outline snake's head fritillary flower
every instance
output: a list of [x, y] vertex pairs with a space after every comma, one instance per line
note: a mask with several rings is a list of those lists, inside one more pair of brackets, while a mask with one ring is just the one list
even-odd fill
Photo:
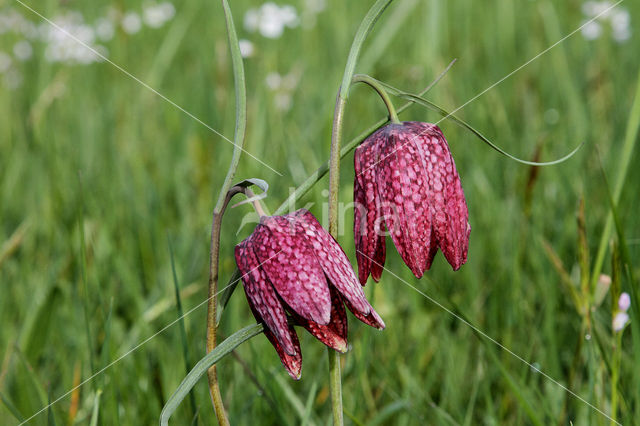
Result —
[[354, 233], [360, 283], [364, 286], [370, 273], [374, 281], [379, 281], [385, 260], [385, 229], [388, 231], [403, 260], [418, 279], [429, 269], [439, 246], [453, 270], [458, 270], [467, 260], [470, 226], [468, 222], [468, 210], [460, 180], [445, 137], [436, 125], [419, 122], [405, 122], [397, 124], [388, 124], [371, 135], [356, 149], [354, 161], [355, 165], [354, 200], [357, 206], [354, 219]]
[[294, 379], [300, 378], [302, 360], [300, 346], [293, 324], [300, 325], [326, 345], [338, 351], [347, 352], [347, 322], [345, 306], [362, 322], [382, 330], [385, 324], [367, 300], [345, 253], [332, 236], [325, 231], [310, 212], [302, 209], [284, 216], [263, 216], [253, 233], [235, 247], [235, 257], [242, 279], [248, 302], [256, 319], [265, 325], [265, 334], [274, 347], [287, 370]]

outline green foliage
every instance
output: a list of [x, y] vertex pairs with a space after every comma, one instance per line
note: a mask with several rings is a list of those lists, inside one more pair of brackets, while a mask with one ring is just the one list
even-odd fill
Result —
[[[455, 114], [509, 153], [533, 161], [559, 158], [584, 141], [576, 155], [560, 165], [535, 169], [504, 158], [452, 123], [440, 124], [450, 143], [469, 204], [472, 229], [468, 263], [454, 274], [439, 254], [425, 278], [416, 281], [389, 244], [387, 272], [380, 284], [369, 283], [364, 290], [388, 326], [382, 334], [350, 318], [350, 351], [343, 359], [344, 416], [355, 424], [569, 424], [609, 424], [607, 419], [508, 353], [475, 335], [474, 331], [403, 283], [403, 279], [467, 319], [488, 335], [606, 413], [610, 412], [612, 368], [616, 369], [618, 421], [633, 425], [640, 407], [639, 346], [637, 297], [629, 312], [633, 320], [621, 336], [612, 335], [610, 295], [587, 316], [578, 312], [583, 255], [590, 255], [588, 270], [611, 274], [609, 238], [622, 245], [620, 289], [636, 295], [640, 251], [639, 180], [637, 136], [638, 33], [625, 43], [613, 42], [607, 28], [599, 39], [587, 42], [579, 32]], [[84, 380], [113, 361], [176, 319], [175, 282], [179, 287], [189, 356], [194, 360], [204, 357], [210, 219], [234, 146], [106, 63], [71, 66], [46, 62], [44, 48], [34, 45], [33, 60], [17, 64], [25, 80], [15, 91], [0, 83], [0, 322], [0, 418], [3, 424], [18, 424]], [[579, 26], [584, 19], [576, 2], [396, 0], [377, 23], [354, 70], [417, 94], [456, 57], [458, 62], [426, 98], [451, 112]], [[261, 2], [245, 0], [232, 3], [239, 38], [254, 42], [255, 55], [244, 60], [247, 88], [246, 150], [282, 174], [282, 178], [246, 154], [241, 157], [235, 181], [256, 176], [271, 183], [265, 203], [272, 212], [312, 173], [327, 161], [334, 103], [353, 36], [372, 2], [329, 2], [312, 27], [287, 29], [280, 39], [267, 39], [242, 27], [242, 16]], [[220, 2], [176, 2], [176, 17], [162, 28], [129, 35], [120, 30], [107, 46], [112, 60], [231, 140], [235, 127], [233, 72]], [[163, 406], [184, 378], [185, 352], [179, 321], [32, 420], [34, 424], [68, 424], [70, 418], [83, 424], [156, 424]], [[232, 424], [324, 424], [330, 417], [325, 347], [301, 331], [304, 360], [301, 382], [290, 381], [263, 335], [249, 341], [218, 363], [221, 388]], [[386, 115], [383, 103], [368, 88], [352, 87], [344, 118], [344, 142], [353, 139]], [[233, 246], [250, 232], [250, 225], [235, 234], [250, 206], [240, 205], [224, 219], [219, 282], [226, 283], [234, 271]], [[220, 340], [255, 322], [240, 291], [234, 292], [223, 314]], [[78, 7], [88, 19], [106, 13], [109, 2], [28, 3], [48, 18]], [[264, 83], [268, 74], [292, 75], [291, 109], [275, 107], [283, 89], [272, 90]], [[199, 424], [215, 424], [205, 379], [193, 388]], [[326, 179], [308, 191], [300, 203], [325, 220]], [[351, 203], [352, 156], [342, 161], [340, 201]], [[353, 261], [352, 214], [347, 208], [338, 239]], [[442, 117], [416, 105], [405, 111], [400, 118], [436, 122]], [[172, 415], [172, 424], [192, 424], [193, 408], [185, 402]], [[585, 199], [584, 248], [575, 218], [581, 198]], [[4, 2], [1, 11], [16, 10], [37, 23], [38, 19], [16, 3]], [[622, 2], [637, 27], [640, 3]], [[0, 51], [10, 52], [16, 40], [0, 34]], [[177, 282], [173, 277], [167, 234], [171, 235]], [[613, 200], [617, 219], [606, 226]], [[613, 185], [607, 189], [599, 161]], [[606, 252], [595, 266], [599, 246]], [[305, 2], [290, 0], [302, 12]], [[143, 3], [127, 2], [130, 9]]]

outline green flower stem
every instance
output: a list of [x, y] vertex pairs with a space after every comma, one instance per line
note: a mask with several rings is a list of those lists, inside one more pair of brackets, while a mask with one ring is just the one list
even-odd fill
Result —
[[[279, 215], [283, 214], [288, 210], [292, 210], [295, 202], [304, 196], [313, 186], [316, 183], [326, 175], [329, 170], [329, 162], [327, 161], [320, 166], [316, 171], [307, 177], [303, 183], [298, 186], [295, 190], [278, 208], [274, 214]], [[387, 117], [378, 121], [363, 132], [344, 145], [340, 151], [340, 159], [344, 158], [348, 154], [365, 140], [370, 135], [388, 122]], [[419, 98], [423, 96], [431, 90], [446, 74], [456, 61], [454, 59], [442, 73], [423, 90], [418, 94]], [[414, 104], [415, 102], [409, 101], [396, 110], [399, 115]]]
[[[330, 187], [329, 204], [329, 232], [336, 240], [338, 236], [338, 199], [339, 189], [340, 153], [341, 132], [344, 114], [344, 108], [346, 104], [346, 97], [338, 96], [336, 100], [330, 154], [329, 189]], [[329, 364], [329, 386], [330, 386], [334, 426], [339, 426], [343, 425], [342, 391], [341, 382], [341, 375], [340, 356], [338, 352], [331, 348], [327, 348]]]
[[[233, 67], [236, 107], [236, 122], [234, 136], [234, 149], [231, 162], [216, 205], [213, 214], [211, 238], [210, 265], [210, 274], [209, 278], [206, 347], [207, 354], [215, 349], [216, 343], [217, 294], [218, 290], [219, 236], [222, 216], [229, 201], [232, 183], [244, 145], [246, 125], [246, 87], [243, 63], [236, 32], [230, 8], [227, 0], [222, 0]], [[210, 393], [217, 418], [220, 425], [229, 425], [222, 399], [218, 383], [215, 364], [207, 370]]]
[[[358, 28], [351, 47], [345, 68], [342, 83], [339, 90], [335, 105], [329, 165], [329, 233], [337, 240], [338, 222], [338, 202], [341, 150], [342, 128], [344, 117], [344, 110], [358, 57], [365, 40], [376, 22], [392, 0], [378, 0], [369, 10]], [[341, 385], [340, 356], [335, 350], [328, 348], [330, 384], [334, 426], [339, 426], [343, 424], [342, 392]]]
[[399, 118], [388, 94], [384, 88], [377, 80], [372, 78], [367, 75], [361, 74], [357, 74], [352, 78], [352, 83], [364, 83], [368, 85], [374, 89], [380, 96], [384, 102], [387, 108], [389, 115], [390, 122], [396, 124], [400, 124]]
[[[217, 329], [215, 321], [217, 317], [217, 297], [219, 264], [220, 232], [223, 215], [229, 202], [234, 195], [241, 191], [234, 187], [226, 193], [226, 195], [220, 208], [214, 209], [212, 223], [210, 249], [210, 266], [208, 300], [207, 325], [206, 352], [210, 353], [216, 348], [216, 341]], [[214, 363], [207, 371], [208, 382], [210, 394], [217, 418], [220, 425], [229, 425], [219, 387], [216, 370], [216, 366]]]
[[[236, 194], [243, 193], [251, 200], [256, 212], [262, 217], [265, 213], [259, 201], [250, 189], [241, 185], [235, 185], [227, 193], [219, 210], [215, 209], [213, 215], [211, 234], [210, 261], [209, 289], [208, 300], [208, 320], [217, 318], [217, 296], [219, 265], [220, 233], [223, 216], [230, 201]], [[208, 381], [212, 400], [218, 419], [220, 425], [229, 425], [226, 415], [217, 379], [216, 366], [212, 365], [208, 370]], [[207, 354], [215, 349], [217, 329], [215, 321], [212, 326], [207, 326]]]

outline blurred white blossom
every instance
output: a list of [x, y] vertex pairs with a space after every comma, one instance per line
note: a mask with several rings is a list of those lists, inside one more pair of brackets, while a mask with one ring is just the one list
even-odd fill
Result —
[[95, 28], [96, 34], [99, 39], [103, 41], [108, 41], [112, 39], [114, 35], [115, 31], [114, 24], [112, 20], [106, 17], [102, 17], [97, 20], [95, 24]]
[[[95, 30], [89, 25], [85, 23], [82, 15], [76, 12], [71, 12], [51, 19], [55, 26], [43, 22], [39, 28], [42, 40], [47, 44], [45, 51], [45, 58], [51, 62], [65, 62], [85, 64], [103, 60], [90, 49], [106, 52], [106, 48], [102, 46], [95, 44]], [[87, 48], [88, 45], [91, 49]]]
[[250, 32], [254, 32], [258, 31], [262, 36], [273, 39], [278, 38], [283, 34], [285, 27], [294, 28], [299, 25], [299, 18], [296, 9], [290, 5], [279, 6], [272, 2], [267, 2], [257, 9], [251, 9], [247, 11], [244, 17], [244, 25], [246, 30]]
[[[627, 10], [619, 6], [614, 7], [614, 3], [607, 1], [588, 1], [582, 4], [582, 11], [586, 18], [584, 25], [581, 29], [582, 36], [588, 40], [594, 40], [600, 37], [603, 32], [603, 28], [607, 23], [610, 25], [612, 38], [617, 42], [623, 42], [627, 40], [631, 37], [630, 14]], [[596, 17], [598, 19], [591, 20]]]
[[125, 14], [122, 19], [121, 24], [124, 31], [128, 34], [134, 34], [140, 31], [142, 24], [141, 20], [140, 15], [135, 12], [130, 11]]
[[629, 294], [625, 292], [622, 292], [620, 296], [618, 302], [618, 306], [620, 310], [621, 311], [625, 312], [629, 309], [631, 302]]
[[167, 22], [171, 20], [175, 15], [175, 8], [173, 4], [168, 2], [164, 2], [162, 3], [149, 5], [143, 9], [143, 20], [146, 25], [152, 28], [158, 28], [162, 26]]
[[253, 56], [255, 50], [254, 45], [251, 41], [244, 39], [240, 39], [239, 42], [239, 47], [241, 54], [242, 58], [247, 58]]
[[602, 32], [602, 28], [600, 24], [596, 21], [590, 21], [585, 23], [583, 27], [581, 28], [581, 32], [584, 38], [588, 40], [593, 40], [599, 38]]
[[13, 50], [14, 55], [18, 60], [23, 61], [29, 60], [32, 56], [33, 52], [33, 49], [31, 45], [27, 40], [24, 39], [19, 41], [14, 45]]
[[171, 2], [166, 1], [146, 6], [142, 11], [142, 17], [137, 11], [122, 11], [114, 7], [109, 7], [103, 16], [98, 17], [93, 23], [87, 22], [79, 11], [69, 11], [51, 18], [51, 22], [41, 22], [37, 24], [14, 9], [0, 10], [0, 35], [10, 32], [19, 37], [13, 46], [12, 55], [4, 52], [0, 55], [0, 68], [6, 74], [10, 69], [16, 71], [10, 76], [4, 76], [5, 84], [16, 88], [21, 84], [22, 76], [14, 63], [30, 60], [33, 56], [35, 44], [43, 44], [44, 59], [50, 62], [62, 62], [68, 64], [88, 64], [103, 60], [108, 54], [108, 49], [99, 42], [107, 42], [113, 39], [117, 24], [127, 33], [134, 34], [140, 31], [143, 22], [150, 27], [156, 28], [164, 24], [175, 16], [175, 7]]
[[274, 106], [281, 111], [288, 111], [293, 105], [293, 93], [298, 85], [300, 77], [300, 70], [294, 69], [284, 76], [276, 72], [269, 73], [265, 78], [265, 83], [268, 89], [274, 92]]
[[317, 19], [317, 15], [326, 9], [326, 0], [305, 0], [304, 7], [300, 21], [301, 20], [302, 25], [305, 29], [309, 29], [314, 27], [316, 23]]
[[23, 76], [19, 71], [14, 68], [10, 68], [3, 77], [4, 84], [8, 89], [13, 90], [18, 88], [22, 85], [23, 81]]
[[8, 71], [11, 67], [12, 63], [12, 59], [11, 58], [7, 53], [0, 51], [0, 73], [4, 73]]
[[627, 313], [625, 312], [619, 312], [614, 316], [613, 320], [612, 325], [614, 331], [617, 332], [623, 330], [626, 325], [629, 321], [629, 317]]
[[313, 13], [319, 13], [325, 10], [326, 6], [326, 0], [305, 0], [305, 9], [310, 12]]
[[279, 89], [281, 84], [282, 78], [279, 73], [275, 72], [273, 72], [268, 74], [265, 78], [265, 82], [268, 88], [275, 91]]

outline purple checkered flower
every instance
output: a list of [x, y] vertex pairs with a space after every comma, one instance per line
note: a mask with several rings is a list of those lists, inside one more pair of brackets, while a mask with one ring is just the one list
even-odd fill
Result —
[[325, 231], [310, 212], [302, 209], [284, 216], [263, 216], [252, 235], [236, 246], [235, 251], [236, 262], [241, 273], [247, 299], [255, 318], [265, 326], [264, 333], [275, 348], [283, 364], [294, 379], [300, 378], [302, 360], [300, 346], [293, 324], [301, 325], [327, 346], [342, 352], [347, 351], [347, 322], [345, 306], [362, 322], [382, 330], [385, 324], [367, 300], [346, 255], [335, 239]]
[[468, 210], [460, 180], [446, 140], [437, 125], [419, 122], [405, 122], [398, 124], [389, 124], [372, 134], [356, 149], [354, 159], [355, 167], [354, 200], [357, 206], [354, 218], [354, 233], [360, 283], [364, 286], [370, 274], [375, 281], [379, 281], [385, 260], [385, 227], [389, 233], [403, 260], [418, 279], [429, 269], [439, 246], [453, 270], [458, 270], [467, 259], [470, 226], [468, 222]]

